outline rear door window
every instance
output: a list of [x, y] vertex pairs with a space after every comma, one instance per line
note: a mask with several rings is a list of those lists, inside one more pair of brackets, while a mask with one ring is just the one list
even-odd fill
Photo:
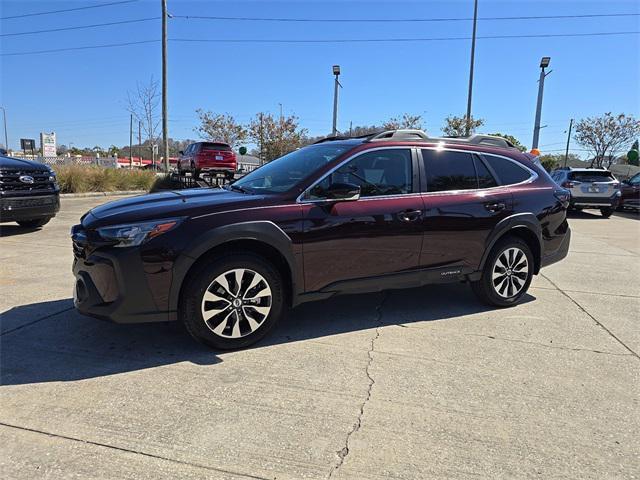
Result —
[[482, 154], [483, 158], [487, 161], [500, 180], [501, 184], [506, 185], [516, 184], [526, 181], [531, 177], [531, 173], [523, 167], [518, 165], [517, 162], [509, 160], [505, 158], [492, 155]]
[[478, 188], [489, 188], [497, 186], [497, 182], [493, 176], [489, 171], [483, 161], [478, 157], [474, 155], [474, 160], [478, 181]]
[[607, 182], [615, 180], [612, 173], [608, 171], [592, 171], [584, 172], [576, 171], [569, 173], [569, 179], [580, 182]]
[[470, 153], [441, 150], [421, 150], [426, 174], [427, 192], [478, 189], [478, 182], [473, 157]]

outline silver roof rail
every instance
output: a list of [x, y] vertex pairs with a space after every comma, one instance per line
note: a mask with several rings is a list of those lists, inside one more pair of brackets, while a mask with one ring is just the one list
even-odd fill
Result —
[[422, 130], [414, 129], [398, 129], [396, 130], [389, 130], [378, 133], [374, 135], [367, 139], [368, 142], [377, 141], [392, 140], [426, 140], [430, 137]]

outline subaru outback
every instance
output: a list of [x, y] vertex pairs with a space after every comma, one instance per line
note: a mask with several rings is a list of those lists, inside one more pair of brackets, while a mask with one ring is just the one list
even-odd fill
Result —
[[195, 189], [150, 194], [107, 203], [86, 213], [72, 230], [76, 308], [82, 313], [122, 323], [181, 320], [194, 338], [213, 347], [225, 349], [245, 347], [264, 337], [290, 307], [340, 294], [414, 287], [443, 282], [467, 282], [482, 301], [497, 307], [510, 307], [522, 299], [539, 269], [566, 257], [571, 235], [566, 218], [569, 197], [532, 158], [497, 137], [429, 138], [423, 131], [396, 130], [359, 138], [331, 137], [288, 154], [261, 167], [223, 188]]

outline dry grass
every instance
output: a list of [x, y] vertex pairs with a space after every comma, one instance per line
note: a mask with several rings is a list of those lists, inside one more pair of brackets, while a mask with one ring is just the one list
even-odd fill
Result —
[[62, 193], [104, 192], [130, 190], [140, 190], [149, 191], [156, 181], [156, 177], [155, 173], [151, 171], [105, 168], [94, 166], [67, 165], [54, 167]]

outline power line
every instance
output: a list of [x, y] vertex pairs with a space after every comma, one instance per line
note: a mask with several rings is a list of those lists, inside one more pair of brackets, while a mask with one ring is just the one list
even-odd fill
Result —
[[[353, 39], [188, 39], [178, 38], [170, 39], [170, 41], [177, 42], [234, 43], [337, 43], [358, 43], [411, 42], [445, 41], [464, 40], [470, 40], [471, 37], [442, 37], [420, 38], [385, 38]], [[604, 32], [584, 33], [562, 34], [542, 34], [520, 35], [503, 35], [481, 36], [475, 37], [478, 39], [504, 39], [537, 38], [572, 37], [603, 36], [639, 34], [640, 31], [631, 31], [627, 32]]]
[[58, 10], [50, 11], [39, 12], [17, 15], [2, 17], [0, 17], [0, 20], [5, 20], [28, 17], [44, 15], [61, 13], [82, 10], [105, 7], [115, 5], [131, 3], [139, 1], [140, 0], [121, 0], [123, 1], [112, 2], [95, 5]]
[[149, 17], [145, 18], [120, 21], [96, 24], [77, 26], [64, 27], [52, 29], [39, 30], [35, 31], [24, 32], [10, 33], [6, 33], [0, 34], [0, 37], [19, 36], [63, 31], [85, 29], [108, 26], [143, 22], [153, 20], [157, 20], [162, 18], [160, 17]]
[[[432, 37], [430, 38], [380, 38], [358, 39], [238, 39], [215, 39], [177, 38], [168, 40], [174, 42], [227, 43], [249, 43], [257, 44], [279, 43], [325, 44], [332, 43], [388, 43], [411, 42], [449, 41], [468, 40], [472, 37]], [[581, 33], [555, 34], [508, 35], [477, 36], [477, 39], [506, 39], [539, 38], [576, 37], [601, 36], [612, 36], [640, 34], [640, 31], [629, 31], [625, 32], [603, 32]], [[0, 53], [0, 56], [16, 56], [80, 50], [96, 49], [153, 43], [161, 42], [157, 39], [132, 42], [86, 46], [22, 52]]]
[[[470, 21], [474, 19], [469, 17], [445, 18], [415, 18], [393, 19], [336, 19], [320, 18], [316, 19], [310, 18], [276, 18], [242, 17], [208, 16], [196, 15], [172, 15], [172, 18], [226, 21], [286, 22], [307, 22], [330, 23], [384, 23], [407, 22], [437, 22]], [[478, 20], [489, 21], [516, 20], [553, 19], [590, 18], [615, 17], [623, 17], [640, 16], [640, 13], [615, 13], [613, 14], [600, 14], [566, 15], [528, 16], [492, 17], [479, 17]]]
[[50, 53], [55, 53], [59, 52], [80, 50], [97, 49], [135, 45], [153, 43], [161, 42], [158, 38], [157, 40], [146, 40], [140, 41], [97, 45], [77, 47], [73, 47], [54, 49], [34, 51], [22, 52], [4, 53], [0, 53], [0, 56], [16, 56], [37, 54]]

